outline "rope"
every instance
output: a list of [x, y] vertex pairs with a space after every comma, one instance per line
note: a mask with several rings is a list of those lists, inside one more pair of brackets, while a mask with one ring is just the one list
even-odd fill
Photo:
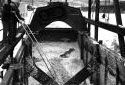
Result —
[[[36, 48], [44, 62], [48, 70], [53, 78], [54, 80], [54, 77], [52, 73], [51, 72], [51, 71], [48, 66], [45, 60], [42, 56], [41, 51], [40, 52], [41, 48], [40, 49], [40, 51], [38, 47], [36, 47]], [[34, 44], [35, 44], [32, 38], [28, 32], [25, 28], [24, 24], [21, 22], [20, 22], [23, 27], [23, 28], [28, 36], [31, 40], [33, 43]], [[36, 38], [35, 37], [32, 32], [31, 33], [35, 39], [37, 43], [39, 46], [40, 48], [41, 47]], [[15, 12], [15, 15], [19, 21], [20, 21], [20, 20], [16, 14]], [[50, 65], [51, 67], [51, 65], [46, 56], [45, 56], [47, 60]], [[44, 52], [43, 51], [43, 53], [44, 53]]]
[[[36, 48], [44, 62], [51, 75], [54, 79], [53, 73], [52, 75], [51, 71], [48, 66], [44, 58], [43, 58], [41, 53], [39, 49], [38, 48], [37, 46]], [[26, 32], [26, 33], [33, 43], [34, 44], [35, 44], [32, 38], [29, 34], [27, 30], [26, 30], [24, 25], [22, 24], [23, 27]]]
[[[53, 67], [49, 61], [45, 53], [43, 52], [41, 47], [43, 47], [41, 45], [36, 38], [31, 30], [28, 25], [25, 24], [34, 38], [40, 48], [40, 49], [43, 53], [43, 54], [45, 57], [47, 61], [51, 67], [53, 71], [57, 78], [58, 80], [58, 77]], [[41, 56], [42, 58], [42, 55]], [[54, 78], [54, 77], [53, 76], [53, 78]]]
[[3, 29], [0, 29], [0, 31], [3, 31]]

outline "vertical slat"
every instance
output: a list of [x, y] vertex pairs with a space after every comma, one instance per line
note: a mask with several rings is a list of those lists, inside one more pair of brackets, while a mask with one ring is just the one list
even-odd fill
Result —
[[[114, 0], [114, 6], [116, 19], [117, 25], [122, 25], [121, 13], [119, 5], [119, 0]], [[118, 34], [118, 38], [119, 42], [120, 52], [123, 58], [124, 57], [125, 59], [125, 47], [124, 36], [123, 36], [120, 34]], [[119, 71], [117, 67], [117, 72], [116, 81], [116, 85], [119, 85]], [[122, 82], [121, 81], [121, 83], [122, 83]]]
[[[14, 63], [13, 53], [14, 47], [10, 53], [11, 63], [11, 64], [15, 64]], [[13, 80], [12, 85], [15, 85], [16, 79], [15, 81], [16, 77], [15, 78], [16, 75], [14, 70], [13, 73], [14, 71], [13, 76]]]
[[[2, 0], [0, 0], [0, 7], [4, 6], [3, 5]], [[1, 12], [1, 8], [0, 10]]]
[[34, 3], [34, 1], [32, 0], [32, 6]]
[[13, 79], [11, 79], [13, 75], [14, 74], [12, 69], [9, 69], [5, 75], [0, 85], [10, 85], [10, 81]]
[[83, 49], [84, 51], [83, 46], [83, 32], [80, 32], [79, 30], [78, 35], [78, 41], [80, 49], [80, 56], [83, 61], [84, 61], [84, 58]]
[[[9, 30], [10, 28], [9, 33], [9, 37], [8, 35], [9, 39], [9, 43], [12, 44], [14, 43], [12, 42], [14, 42], [16, 38], [15, 39], [16, 35], [16, 33], [17, 27], [16, 29], [17, 24], [16, 26], [17, 23], [13, 22], [15, 21], [15, 16], [12, 15], [14, 15], [11, 11], [12, 11], [12, 7], [10, 6], [11, 8], [10, 12], [11, 12], [10, 15], [10, 24], [9, 22], [10, 27]], [[14, 70], [13, 79], [12, 85], [15, 85], [17, 81], [16, 75], [17, 77], [18, 75], [19, 74], [15, 74], [18, 72]], [[14, 48], [13, 46], [11, 53], [10, 52], [11, 63], [14, 64], [14, 60], [13, 55]], [[11, 0], [8, 0], [9, 5], [11, 4]]]
[[[122, 25], [122, 22], [120, 9], [119, 4], [119, 0], [114, 0], [114, 5], [116, 18], [117, 25]], [[125, 47], [124, 36], [123, 36], [119, 34], [118, 33], [119, 42], [120, 50], [122, 57], [125, 57]]]
[[24, 76], [23, 80], [25, 85], [28, 85], [28, 77], [26, 73], [27, 72], [26, 69], [26, 57], [28, 56], [27, 49], [28, 51], [27, 46], [25, 42], [26, 41], [23, 41], [24, 47], [25, 45], [24, 54], [24, 59], [23, 57], [24, 62], [23, 63], [24, 67], [23, 72], [24, 70]]
[[[100, 0], [95, 0], [96, 4], [96, 8], [95, 17], [95, 22], [98, 22], [99, 20], [99, 12], [100, 4]], [[98, 40], [98, 26], [95, 26], [95, 38], [97, 42]]]
[[[92, 0], [88, 0], [88, 5], [89, 3], [88, 10], [88, 18], [91, 19], [91, 6]], [[89, 22], [88, 25], [88, 31], [90, 36], [90, 29], [91, 31], [90, 26], [91, 26]]]
[[97, 54], [98, 55], [94, 57], [96, 57], [96, 62], [97, 60], [98, 64], [96, 67], [98, 67], [98, 68], [94, 75], [94, 80], [93, 78], [94, 82], [93, 80], [94, 84], [92, 85], [102, 85], [101, 82], [100, 77], [101, 79], [100, 74], [101, 76], [100, 71], [101, 71], [100, 66], [101, 61], [100, 58], [99, 45], [100, 44], [96, 44]]
[[[95, 0], [96, 4], [96, 8], [95, 17], [95, 22], [98, 22], [99, 20], [99, 12], [100, 4], [100, 0]], [[100, 69], [99, 67], [99, 71], [97, 71], [93, 77], [94, 77], [94, 85], [100, 85], [100, 81], [99, 83], [100, 79]], [[97, 42], [98, 40], [98, 27], [99, 26], [95, 25], [95, 36], [94, 37]]]
[[107, 85], [108, 73], [108, 60], [106, 56], [105, 61], [105, 76], [104, 74], [105, 77], [104, 82], [105, 84], [103, 85]]

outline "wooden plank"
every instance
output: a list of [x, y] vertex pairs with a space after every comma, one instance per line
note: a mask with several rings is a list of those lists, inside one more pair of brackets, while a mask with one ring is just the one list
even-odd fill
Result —
[[31, 76], [36, 80], [43, 85], [58, 85], [58, 83], [49, 76], [43, 71], [38, 67], [36, 65], [32, 58], [32, 52], [31, 54], [32, 50], [31, 44], [32, 44], [29, 39], [28, 37], [25, 44], [27, 44], [24, 46], [26, 46], [24, 55], [25, 57], [25, 62], [24, 60], [25, 66], [24, 70], [25, 68], [25, 73], [26, 75], [24, 76], [29, 76], [30, 75]]
[[[91, 19], [91, 10], [92, 0], [88, 0], [89, 5], [88, 10], [88, 19]], [[90, 36], [90, 28], [91, 26], [88, 22], [88, 30]]]
[[[2, 85], [9, 85], [14, 72], [14, 69], [20, 69], [22, 65], [20, 64], [12, 64], [14, 65], [10, 65], [9, 69], [3, 78], [2, 83]], [[15, 58], [18, 60], [15, 62], [19, 63], [23, 54], [24, 46], [21, 46], [17, 53]]]
[[[100, 0], [96, 0], [95, 3], [96, 1], [96, 5], [95, 18], [95, 22], [98, 22], [99, 20], [99, 12], [100, 4]], [[99, 26], [95, 25], [95, 36], [94, 36], [96, 40], [97, 42], [98, 40], [98, 27]]]
[[2, 83], [1, 81], [1, 85], [10, 85], [10, 83], [12, 76], [14, 72], [12, 69], [9, 69], [3, 78]]
[[10, 53], [14, 46], [16, 46], [16, 44], [20, 41], [24, 34], [24, 30], [17, 38], [15, 42], [14, 41], [12, 45], [5, 45], [1, 47], [3, 47], [0, 51], [0, 65], [4, 62], [7, 57], [8, 54]]
[[[117, 53], [113, 51], [102, 45], [99, 45], [99, 51], [101, 62], [101, 63], [104, 67], [106, 65], [108, 69], [108, 71], [112, 76], [116, 77], [116, 63], [118, 65], [119, 73], [120, 71], [119, 75], [121, 80], [124, 81], [125, 81], [125, 75], [124, 71], [125, 73], [125, 68], [124, 63], [125, 65], [125, 59]], [[84, 44], [85, 50], [89, 52], [91, 55], [95, 55], [96, 56], [97, 54], [98, 56], [97, 52], [98, 53], [96, 48], [95, 47], [95, 43], [98, 43], [91, 38], [86, 35], [84, 37]], [[105, 60], [107, 57], [107, 62], [105, 62]], [[93, 57], [95, 57], [93, 56], [88, 56], [92, 58]], [[92, 50], [93, 48], [93, 52]]]
[[106, 23], [102, 22], [98, 21], [100, 22], [94, 22], [96, 21], [85, 18], [85, 21], [88, 23], [95, 25], [97, 25], [97, 26], [110, 31], [113, 32], [123, 35], [125, 35], [125, 27], [123, 27], [119, 26]]
[[[88, 57], [87, 63], [89, 63], [90, 60], [94, 58], [95, 58], [97, 63], [100, 63], [100, 57], [99, 52], [97, 48], [98, 48], [98, 44], [97, 41], [93, 40], [93, 39], [86, 35], [84, 35], [83, 40], [84, 38], [83, 42], [84, 40], [84, 46], [86, 53], [87, 51], [89, 55], [85, 55], [84, 57]], [[99, 77], [100, 73], [99, 72], [101, 71], [96, 71], [92, 76], [91, 74], [92, 81], [94, 85], [100, 85], [100, 78]], [[97, 66], [98, 68], [99, 70], [99, 65]], [[98, 82], [97, 83], [97, 81], [98, 81]]]
[[77, 85], [81, 84], [84, 80], [93, 74], [94, 73], [90, 71], [87, 66], [84, 68], [73, 77], [63, 85]]
[[[88, 69], [88, 65], [85, 66], [85, 67], [72, 78], [63, 85], [78, 85], [82, 83], [85, 79], [93, 74], [93, 71], [89, 69], [91, 69], [92, 68]], [[89, 59], [87, 63], [93, 62], [92, 58], [94, 57], [98, 58], [98, 51], [97, 53], [98, 49], [97, 51], [97, 45], [98, 43], [94, 41], [93, 43], [92, 39], [91, 41], [87, 35], [83, 34], [83, 41], [84, 49], [92, 55], [88, 57], [90, 58]]]
[[36, 69], [34, 69], [31, 75], [31, 76], [43, 85], [58, 85], [58, 83], [50, 77], [44, 72], [36, 66]]
[[30, 56], [26, 58], [26, 63], [25, 61], [26, 66], [25, 64], [26, 74], [25, 72], [26, 75], [30, 74], [30, 76], [31, 76], [36, 80], [43, 85], [58, 85], [58, 83], [50, 77], [48, 75], [35, 65], [34, 61], [30, 58]]
[[105, 65], [105, 58], [107, 58], [108, 62], [107, 60], [108, 66], [107, 64], [108, 68], [107, 66], [109, 72], [111, 72], [109, 73], [115, 77], [116, 75], [116, 65], [118, 65], [118, 68], [120, 72], [119, 75], [122, 81], [125, 81], [125, 75], [124, 71], [125, 73], [125, 68], [124, 63], [125, 65], [125, 59], [121, 58], [123, 57], [121, 56], [117, 53], [112, 51], [104, 46], [101, 46], [100, 44], [100, 48], [101, 60], [102, 64]]
[[[114, 6], [116, 18], [117, 25], [122, 25], [121, 13], [119, 4], [119, 0], [114, 0]], [[119, 44], [121, 54], [125, 59], [125, 45], [124, 36], [123, 36], [120, 34], [118, 34]]]
[[22, 58], [23, 58], [24, 50], [25, 46], [23, 45], [21, 45], [15, 57], [16, 58], [16, 62], [19, 62], [17, 63], [21, 62]]

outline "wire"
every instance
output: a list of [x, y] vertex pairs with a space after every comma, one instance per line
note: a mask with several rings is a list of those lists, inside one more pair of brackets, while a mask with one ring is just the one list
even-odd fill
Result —
[[[49, 69], [49, 68], [44, 58], [43, 58], [41, 53], [39, 49], [38, 48], [37, 46], [36, 48], [44, 62], [51, 75], [53, 77], [54, 79], [54, 77], [50, 70]], [[26, 33], [33, 43], [34, 44], [35, 44], [32, 38], [29, 34], [27, 30], [26, 30], [24, 25], [22, 24], [23, 27], [26, 32]]]
[[[53, 71], [57, 78], [58, 80], [58, 77], [55, 70], [54, 69], [54, 68], [49, 61], [45, 53], [43, 52], [41, 46], [42, 48], [41, 43], [40, 45], [38, 41], [31, 30], [28, 25], [25, 24], [34, 38], [37, 43], [38, 44], [40, 49], [43, 53], [43, 54], [45, 57], [47, 61], [51, 67]], [[42, 56], [41, 55], [41, 57], [42, 57]], [[54, 78], [54, 77], [53, 76], [53, 78]]]
[[53, 67], [49, 61], [46, 55], [42, 50], [41, 47], [42, 47], [41, 44], [40, 45], [38, 41], [31, 30], [28, 25], [26, 25], [32, 35], [37, 43], [40, 49], [43, 53], [43, 54], [45, 57], [48, 63], [49, 63], [53, 70], [55, 74], [56, 74], [56, 73]]
[[[21, 23], [21, 24], [23, 27], [23, 28], [28, 36], [31, 40], [33, 43], [34, 44], [35, 44], [32, 38], [28, 32], [25, 28], [24, 24]], [[36, 48], [38, 51], [43, 60], [46, 65], [49, 71], [49, 68], [44, 58], [43, 58], [41, 53], [37, 47]], [[17, 14], [16, 17], [18, 18]], [[49, 72], [52, 74], [51, 71]], [[52, 76], [53, 75], [51, 75], [51, 76]]]
[[[31, 33], [34, 39], [34, 38], [38, 45], [38, 47], [36, 47], [37, 51], [38, 51], [46, 66], [46, 65], [48, 70], [49, 70], [50, 73], [54, 80], [54, 77], [53, 74], [51, 73], [51, 70], [49, 68], [44, 58], [42, 57], [41, 51], [42, 51], [41, 46], [31, 30], [28, 25], [22, 23], [22, 22], [20, 22], [26, 32], [26, 33], [33, 43], [33, 44], [35, 44], [31, 36], [30, 35], [27, 30], [25, 29], [25, 25], [27, 26], [29, 31], [30, 31], [31, 34]], [[57, 76], [55, 71], [53, 67], [49, 61], [46, 55], [45, 55], [45, 53], [43, 52], [44, 55], [47, 61], [51, 67], [55, 75]], [[20, 21], [20, 19], [18, 17], [15, 12], [15, 15], [17, 18]], [[40, 47], [38, 48], [38, 47]], [[39, 49], [40, 48], [40, 50]], [[41, 50], [41, 51], [40, 50]], [[57, 78], [58, 78], [58, 77]]]

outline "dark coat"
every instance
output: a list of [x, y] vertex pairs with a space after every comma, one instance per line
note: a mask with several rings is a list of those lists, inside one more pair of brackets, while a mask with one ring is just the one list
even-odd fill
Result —
[[4, 4], [2, 12], [2, 21], [7, 21], [11, 19], [10, 17], [11, 15], [10, 10], [11, 12], [11, 6], [7, 4]]
[[[16, 22], [17, 21], [18, 23], [18, 20], [14, 13], [11, 12], [15, 12], [19, 19], [24, 20], [20, 15], [20, 13], [18, 7], [16, 5], [12, 6], [8, 5], [10, 4], [6, 4], [3, 6], [2, 17], [3, 22], [4, 21], [8, 21], [12, 19]], [[13, 4], [14, 4], [14, 3], [13, 2]]]

